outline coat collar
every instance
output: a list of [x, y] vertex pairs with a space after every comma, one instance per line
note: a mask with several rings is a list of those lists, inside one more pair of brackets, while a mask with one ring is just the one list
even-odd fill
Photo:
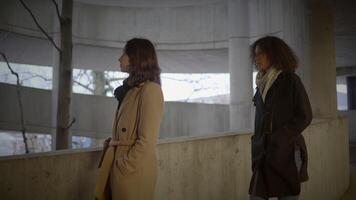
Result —
[[147, 80], [134, 87], [132, 88], [140, 88], [142, 87], [147, 83], [151, 81]]
[[[266, 106], [267, 100], [267, 99], [269, 99], [271, 95], [273, 94], [271, 93], [277, 92], [272, 90], [276, 90], [276, 88], [278, 84], [278, 82], [280, 82], [283, 76], [283, 71], [282, 71], [269, 87], [268, 92], [267, 90], [266, 95], [264, 99], [263, 100], [262, 93], [259, 89], [260, 88], [256, 87], [256, 91], [253, 101], [257, 100], [256, 99], [256, 98], [260, 98], [261, 101], [264, 106]], [[271, 100], [268, 100], [268, 102], [269, 101]]]
[[132, 88], [128, 91], [121, 105], [117, 111], [116, 114], [115, 119], [118, 120], [122, 114], [124, 109], [125, 109], [126, 105], [129, 103], [132, 97], [132, 95], [136, 94], [139, 90], [143, 88], [143, 86], [149, 82], [148, 80], [147, 80]]

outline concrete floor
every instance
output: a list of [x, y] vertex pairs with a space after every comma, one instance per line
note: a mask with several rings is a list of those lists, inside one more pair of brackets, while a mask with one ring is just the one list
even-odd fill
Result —
[[345, 194], [341, 199], [342, 200], [355, 200], [356, 198], [356, 142], [350, 142], [350, 186], [348, 190]]

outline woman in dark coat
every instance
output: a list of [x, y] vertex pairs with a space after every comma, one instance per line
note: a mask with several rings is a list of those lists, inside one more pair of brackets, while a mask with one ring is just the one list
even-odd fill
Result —
[[257, 89], [253, 99], [256, 108], [255, 121], [255, 131], [251, 141], [252, 149], [252, 166], [253, 174], [251, 179], [249, 193], [251, 199], [267, 199], [271, 197], [278, 197], [278, 199], [289, 200], [298, 199], [300, 192], [301, 182], [308, 180], [307, 167], [307, 151], [306, 146], [302, 132], [311, 122], [312, 118], [312, 113], [310, 103], [304, 87], [300, 79], [294, 72], [297, 67], [297, 60], [295, 55], [289, 46], [282, 40], [276, 37], [270, 36], [266, 36], [253, 43], [251, 47], [251, 57], [258, 70], [256, 79]]

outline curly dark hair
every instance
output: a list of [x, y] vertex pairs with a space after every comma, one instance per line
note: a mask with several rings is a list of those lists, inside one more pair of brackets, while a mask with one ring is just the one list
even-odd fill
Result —
[[277, 37], [273, 36], [266, 36], [264, 37], [259, 39], [252, 44], [250, 48], [250, 50], [251, 60], [254, 65], [255, 59], [255, 52], [257, 47], [258, 47], [260, 51], [266, 54], [272, 66], [278, 69], [285, 71], [295, 71], [295, 70], [298, 66], [298, 61], [296, 56], [292, 49], [281, 39]]
[[153, 44], [148, 39], [140, 38], [133, 38], [127, 42], [124, 48], [124, 52], [128, 55], [130, 64], [129, 71], [129, 76], [127, 80], [129, 85], [136, 86], [143, 82], [147, 81], [147, 80], [161, 84], [160, 74], [161, 70], [159, 66], [155, 49]]

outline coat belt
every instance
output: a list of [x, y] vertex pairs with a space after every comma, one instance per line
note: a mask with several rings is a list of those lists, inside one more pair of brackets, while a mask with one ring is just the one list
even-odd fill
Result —
[[135, 144], [136, 140], [123, 140], [125, 141], [117, 140], [111, 140], [109, 144], [109, 146], [130, 146], [134, 144]]

